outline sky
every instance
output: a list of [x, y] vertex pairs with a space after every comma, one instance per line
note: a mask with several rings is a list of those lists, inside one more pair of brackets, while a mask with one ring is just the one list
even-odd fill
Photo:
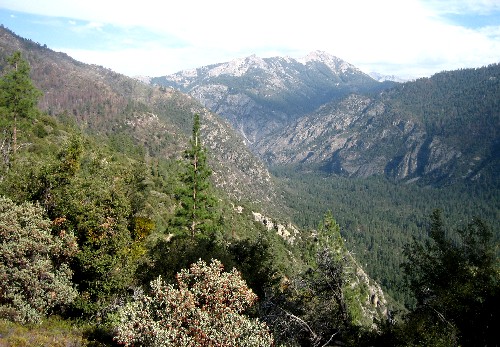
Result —
[[254, 54], [262, 58], [280, 56], [300, 58], [315, 50], [325, 51], [347, 61], [367, 73], [372, 71], [407, 78], [425, 77], [444, 70], [478, 67], [500, 62], [500, 0], [256, 0], [248, 1], [226, 0], [181, 0], [177, 1], [145, 0], [0, 0], [0, 23], [18, 35], [46, 45], [53, 50], [64, 52], [82, 62], [100, 65], [129, 76], [162, 76], [185, 70], [246, 57]]

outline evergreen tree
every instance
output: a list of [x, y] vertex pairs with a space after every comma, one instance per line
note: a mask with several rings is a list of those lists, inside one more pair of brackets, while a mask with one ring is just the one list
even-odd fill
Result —
[[182, 187], [178, 192], [177, 197], [179, 201], [179, 205], [174, 220], [174, 225], [183, 230], [188, 230], [192, 238], [199, 233], [203, 235], [213, 230], [217, 218], [214, 211], [215, 200], [210, 191], [211, 187], [209, 180], [211, 171], [207, 164], [206, 153], [205, 149], [202, 145], [200, 135], [200, 118], [198, 114], [195, 114], [191, 140], [189, 149], [185, 151], [185, 157], [186, 161], [185, 172], [181, 175]]
[[493, 233], [481, 220], [476, 219], [465, 227], [457, 230], [456, 239], [449, 238], [454, 234], [447, 233], [442, 221], [440, 212], [436, 210], [431, 216], [430, 238], [424, 243], [414, 242], [404, 250], [408, 260], [402, 265], [410, 287], [415, 294], [417, 301], [416, 309], [407, 317], [407, 338], [418, 340], [426, 339], [436, 346], [436, 339], [440, 339], [447, 334], [448, 338], [448, 345], [476, 346], [495, 345], [498, 341], [495, 328], [499, 324], [497, 311], [500, 285], [499, 264], [496, 244], [493, 239]]
[[356, 341], [359, 329], [357, 325], [361, 315], [356, 312], [362, 310], [359, 306], [363, 295], [355, 292], [358, 285], [354, 282], [356, 266], [345, 247], [340, 231], [340, 226], [329, 212], [319, 227], [318, 231], [313, 234], [312, 243], [306, 246], [310, 265], [309, 269], [288, 284], [284, 291], [285, 297], [272, 298], [269, 305], [270, 309], [266, 314], [266, 319], [274, 330], [274, 334], [277, 340], [285, 344], [298, 342], [301, 346], [326, 346], [331, 344], [358, 345]]
[[6, 71], [0, 80], [0, 113], [2, 117], [12, 123], [12, 153], [15, 154], [17, 149], [17, 124], [19, 119], [23, 118], [28, 119], [33, 117], [37, 112], [37, 103], [41, 93], [33, 84], [30, 77], [30, 67], [27, 61], [22, 58], [21, 53], [18, 51], [12, 54], [7, 60], [8, 65]]

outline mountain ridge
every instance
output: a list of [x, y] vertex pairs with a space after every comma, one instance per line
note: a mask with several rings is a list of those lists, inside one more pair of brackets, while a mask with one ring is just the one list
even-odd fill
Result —
[[[1, 27], [0, 32], [0, 63], [14, 51], [21, 51], [23, 57], [30, 63], [33, 81], [45, 94], [39, 106], [50, 115], [64, 115], [74, 120], [80, 130], [95, 136], [96, 144], [103, 138], [121, 135], [131, 135], [137, 145], [145, 149], [144, 164], [139, 160], [140, 169], [154, 171], [159, 179], [160, 164], [151, 158], [180, 159], [188, 141], [193, 113], [199, 113], [203, 121], [201, 126], [203, 146], [207, 149], [214, 185], [226, 193], [231, 203], [243, 201], [245, 208], [232, 205], [233, 209], [245, 213], [244, 218], [254, 206], [266, 212], [266, 222], [280, 208], [283, 215], [288, 207], [280, 205], [280, 200], [268, 170], [247, 148], [228, 123], [202, 106], [193, 98], [173, 89], [162, 87], [151, 87], [102, 67], [80, 63], [65, 55], [53, 51], [29, 40], [22, 39]], [[358, 319], [368, 319], [370, 324], [386, 316], [386, 302], [380, 286], [369, 279], [365, 272], [350, 258], [356, 267], [353, 275], [357, 282], [351, 285], [351, 289], [359, 286], [363, 293], [356, 296], [356, 308], [363, 310]], [[273, 227], [267, 229], [283, 238], [286, 243], [275, 244], [276, 248], [282, 249], [293, 243], [282, 223], [273, 223]], [[224, 232], [238, 238], [234, 234], [234, 216], [222, 216], [228, 219]], [[300, 250], [289, 247], [285, 256], [295, 261], [297, 267], [301, 260], [292, 253]], [[176, 194], [172, 191], [152, 191], [153, 199]], [[163, 200], [153, 200], [159, 204], [150, 207], [158, 210], [173, 208], [163, 205]], [[306, 236], [297, 234], [293, 226], [286, 225], [294, 233], [293, 240]], [[89, 193], [84, 189], [79, 189], [83, 196]], [[147, 178], [140, 185], [148, 185]], [[114, 146], [118, 147], [122, 144], [118, 141]], [[161, 230], [163, 239], [166, 230]], [[50, 116], [42, 115], [48, 120]], [[171, 161], [162, 164], [170, 165]]]
[[369, 73], [369, 76], [376, 80], [380, 82], [390, 81], [394, 82], [401, 83], [407, 82], [411, 80], [411, 78], [403, 78], [399, 76], [393, 75], [389, 75], [376, 72], [373, 71]]
[[[385, 175], [397, 182], [411, 183], [417, 181], [453, 183], [464, 177], [470, 181], [479, 180], [487, 176], [498, 184], [498, 104], [498, 65], [483, 69], [441, 73], [433, 77], [399, 85], [383, 85], [369, 80], [372, 87], [364, 88], [355, 77], [365, 78], [353, 70], [354, 80], [341, 75], [342, 89], [331, 88], [339, 82], [325, 62], [293, 62], [284, 58], [269, 61], [255, 57], [248, 59], [248, 66], [233, 70], [245, 78], [235, 81], [230, 75], [208, 74], [208, 70], [217, 68], [217, 63], [203, 72], [210, 82], [220, 83], [196, 87], [199, 92], [206, 92], [207, 103], [215, 86], [221, 96], [218, 107], [227, 110], [233, 105], [236, 111], [247, 104], [247, 110], [273, 110], [274, 106], [284, 105], [288, 107], [251, 120], [257, 125], [270, 128], [254, 136], [241, 124], [243, 134], [247, 131], [246, 143], [272, 166], [300, 166], [310, 171], [317, 170], [327, 174], [317, 179], [319, 189], [314, 190], [309, 177], [289, 178], [288, 208], [306, 216], [315, 204], [320, 205], [321, 213], [329, 209], [342, 218], [343, 236], [350, 240], [358, 239], [359, 255], [365, 267], [376, 263], [383, 267], [382, 271], [370, 269], [381, 283], [397, 276], [396, 263], [401, 257], [400, 251], [405, 240], [422, 232], [421, 217], [414, 218], [423, 208], [414, 204], [415, 195], [423, 194], [423, 190], [412, 190], [415, 194], [396, 206], [399, 184], [391, 185], [390, 197], [383, 200], [374, 193], [374, 182], [353, 180], [346, 184], [342, 176], [357, 178]], [[77, 121], [81, 128], [98, 135], [123, 134], [131, 135], [137, 144], [146, 149], [148, 155], [179, 159], [188, 142], [193, 112], [202, 114], [202, 137], [209, 154], [215, 186], [224, 190], [233, 202], [243, 199], [247, 216], [255, 211], [244, 202], [249, 201], [259, 206], [272, 206], [286, 213], [280, 202], [287, 198], [285, 189], [274, 187], [268, 168], [246, 148], [245, 140], [225, 121], [198, 102], [196, 98], [165, 86], [149, 86], [95, 65], [86, 65], [0, 30], [0, 59], [19, 47], [31, 62], [34, 80], [46, 93], [40, 104], [50, 115], [65, 112]], [[284, 95], [279, 88], [286, 88], [294, 79], [276, 79], [274, 84], [265, 85], [266, 73], [260, 68], [274, 62], [286, 77], [294, 77], [290, 72], [292, 65], [306, 67], [298, 76], [321, 85], [316, 89], [311, 85], [297, 98], [293, 98], [299, 87]], [[359, 208], [360, 197], [374, 205], [382, 205], [382, 209]], [[468, 193], [466, 199], [452, 199], [451, 203], [476, 203]], [[376, 214], [387, 223], [380, 227], [372, 217]], [[311, 104], [302, 105], [300, 100], [308, 100], [309, 96], [316, 98]], [[495, 197], [499, 186], [492, 185], [489, 195]], [[279, 233], [285, 222], [273, 223]], [[416, 213], [408, 217], [403, 213], [405, 209]], [[299, 181], [306, 188], [302, 191], [297, 188]], [[416, 234], [401, 237], [407, 230]], [[292, 115], [286, 110], [298, 108]], [[339, 70], [349, 71], [349, 64]], [[332, 194], [332, 190], [341, 191], [339, 195]], [[232, 105], [224, 105], [225, 101], [233, 101]], [[346, 219], [346, 211], [354, 213]], [[330, 201], [320, 194], [330, 195]], [[232, 95], [229, 86], [235, 89]]]
[[[307, 164], [330, 173], [352, 177], [365, 177], [381, 175], [397, 181], [412, 182], [417, 181], [435, 185], [448, 184], [462, 179], [473, 180], [485, 175], [491, 178], [498, 165], [494, 149], [499, 140], [497, 133], [500, 126], [494, 97], [500, 98], [497, 82], [498, 72], [494, 65], [480, 69], [466, 69], [439, 73], [431, 77], [400, 83], [385, 80], [396, 76], [375, 76], [386, 82], [378, 82], [351, 64], [325, 52], [315, 51], [300, 59], [285, 57], [263, 58], [253, 56], [151, 79], [151, 82], [176, 88], [191, 95], [205, 106], [228, 120], [233, 127], [242, 134], [250, 148], [270, 165]], [[468, 128], [474, 129], [480, 141], [475, 141]], [[459, 142], [456, 138], [466, 139], [467, 144]]]
[[352, 92], [371, 92], [388, 87], [376, 81], [351, 64], [325, 52], [315, 51], [300, 59], [284, 57], [261, 58], [254, 55], [226, 62], [183, 71], [168, 76], [154, 77], [150, 80], [152, 84], [175, 88], [194, 97], [206, 107], [229, 121], [244, 137], [251, 148], [254, 143], [274, 130], [282, 127], [297, 118], [312, 111], [323, 104], [340, 98]]
[[23, 56], [31, 64], [31, 76], [36, 86], [44, 92], [38, 106], [51, 115], [66, 113], [76, 120], [80, 127], [97, 134], [108, 135], [114, 133], [128, 133], [151, 154], [172, 159], [181, 158], [184, 150], [188, 145], [193, 114], [199, 112], [202, 116], [202, 131], [209, 154], [209, 161], [214, 167], [214, 182], [234, 199], [266, 203], [279, 200], [266, 167], [241, 143], [241, 139], [232, 129], [228, 123], [206, 109], [190, 96], [169, 88], [153, 87], [100, 66], [81, 63], [64, 53], [56, 52], [31, 40], [20, 37], [3, 26], [0, 30], [0, 69], [4, 67], [6, 57], [16, 51], [21, 51]]
[[500, 160], [497, 149], [500, 138], [500, 112], [497, 104], [500, 93], [500, 65], [493, 64], [480, 69], [467, 69], [441, 73], [433, 76], [402, 84], [374, 96], [364, 96], [352, 94], [341, 101], [324, 105], [315, 112], [305, 116], [258, 144], [259, 154], [270, 164], [310, 164], [332, 173], [352, 177], [365, 177], [377, 175], [384, 175], [397, 181], [414, 181], [423, 180], [428, 184], [447, 184], [461, 180], [475, 180], [484, 175], [494, 179], [500, 167]]

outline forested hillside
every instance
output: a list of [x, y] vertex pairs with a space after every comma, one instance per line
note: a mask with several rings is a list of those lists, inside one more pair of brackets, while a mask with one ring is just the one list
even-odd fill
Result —
[[439, 73], [431, 77], [405, 83], [376, 95], [369, 96], [351, 95], [340, 102], [325, 104], [314, 113], [305, 116], [283, 129], [264, 139], [256, 146], [260, 155], [271, 165], [296, 164], [313, 167], [321, 171], [347, 177], [385, 176], [389, 179], [435, 186], [450, 184], [461, 181], [485, 181], [498, 186], [500, 129], [500, 65], [494, 64], [488, 67]]
[[497, 227], [500, 216], [500, 152], [498, 148], [500, 123], [500, 83], [500, 66], [494, 64], [488, 67], [447, 72], [399, 85], [376, 96], [350, 95], [340, 102], [324, 105], [316, 112], [303, 117], [288, 127], [261, 142], [261, 156], [271, 165], [274, 175], [282, 178], [285, 200], [295, 212], [294, 222], [303, 227], [309, 226], [326, 211], [332, 211], [343, 227], [343, 234], [348, 244], [373, 277], [382, 283], [385, 290], [400, 301], [412, 300], [402, 289], [402, 270], [399, 265], [403, 259], [402, 248], [414, 237], [425, 239], [426, 233], [421, 222], [436, 208], [442, 209], [449, 223], [455, 226], [479, 216], [494, 228], [495, 241], [500, 239], [500, 233]]
[[[380, 178], [354, 179], [315, 172], [304, 166], [273, 167], [274, 177], [250, 152], [229, 125], [184, 94], [165, 88], [147, 86], [103, 68], [82, 64], [0, 28], [0, 343], [6, 345], [141, 346], [340, 346], [493, 345], [497, 342], [494, 329], [498, 320], [499, 274], [496, 225], [488, 223], [498, 217], [498, 193], [488, 180], [477, 180], [478, 186], [453, 186], [453, 190], [404, 186]], [[373, 272], [394, 297], [388, 299], [380, 286], [370, 276]], [[444, 201], [443, 215], [433, 207]], [[289, 221], [294, 219], [304, 227], [298, 229]], [[480, 218], [469, 218], [468, 213], [477, 211]]]
[[422, 241], [427, 238], [426, 220], [435, 208], [443, 211], [443, 217], [451, 228], [455, 228], [478, 217], [487, 222], [494, 229], [493, 241], [498, 244], [500, 237], [498, 222], [500, 218], [500, 207], [498, 189], [488, 185], [474, 184], [457, 184], [440, 188], [422, 187], [414, 184], [400, 185], [381, 177], [363, 178], [348, 178], [313, 172], [295, 167], [275, 167], [270, 171], [280, 180], [283, 194], [293, 213], [293, 220], [301, 228], [313, 227], [318, 219], [327, 211], [332, 211], [342, 228], [341, 232], [349, 248], [371, 276], [381, 284], [385, 292], [400, 302], [410, 304], [413, 300], [411, 294], [404, 288], [403, 271], [399, 266], [404, 259], [402, 251], [405, 245], [411, 242], [414, 237]]
[[[268, 165], [281, 184], [285, 204], [292, 210], [293, 221], [302, 227], [314, 227], [326, 211], [332, 211], [340, 223], [348, 246], [389, 293], [399, 301], [412, 302], [411, 295], [402, 288], [402, 248], [414, 237], [425, 238], [426, 232], [422, 221], [436, 208], [442, 209], [451, 224], [455, 226], [461, 221], [469, 221], [478, 215], [494, 227], [498, 224], [500, 207], [499, 192], [500, 151], [498, 147], [500, 123], [500, 79], [498, 63], [482, 68], [444, 72], [425, 78], [393, 86], [378, 94], [373, 84], [363, 80], [355, 69], [347, 63], [335, 60], [338, 64], [319, 54], [306, 63], [297, 61], [250, 58], [182, 72], [169, 76], [153, 79], [154, 83], [170, 85], [190, 93], [209, 107], [220, 111], [235, 125], [248, 114], [255, 117], [262, 112], [261, 108], [270, 105], [252, 95], [271, 95], [272, 107], [266, 114], [270, 120], [261, 117], [254, 128], [264, 127], [266, 131], [250, 140], [250, 146]], [[323, 104], [313, 112], [298, 117], [303, 108], [286, 111], [278, 101], [287, 99], [287, 107], [311, 105], [308, 93], [323, 95], [323, 87], [336, 95], [336, 100]], [[312, 74], [310, 79], [301, 79], [299, 71], [316, 71], [321, 65], [324, 75]], [[361, 80], [367, 83], [365, 88], [352, 89]], [[314, 83], [317, 89], [305, 87], [308, 83]], [[495, 239], [500, 237], [499, 231], [495, 229]]]
[[[242, 139], [220, 118], [209, 112], [193, 99], [175, 90], [158, 87], [154, 88], [100, 66], [82, 64], [64, 54], [55, 52], [34, 42], [17, 36], [5, 28], [0, 28], [0, 65], [5, 68], [6, 58], [16, 50], [23, 52], [23, 56], [30, 63], [34, 84], [44, 93], [39, 101], [39, 107], [50, 115], [64, 114], [76, 121], [79, 127], [94, 134], [111, 137], [116, 148], [125, 152], [130, 144], [140, 144], [149, 156], [174, 159], [180, 158], [190, 135], [193, 112], [203, 114], [204, 120], [202, 127], [209, 150], [209, 159], [213, 168], [216, 185], [221, 187], [235, 199], [249, 202], [268, 203], [268, 207], [279, 203], [270, 180], [270, 176], [265, 166], [254, 157], [242, 143]], [[223, 169], [219, 163], [224, 163]]]
[[[44, 94], [57, 95], [60, 80], [52, 80], [53, 89], [44, 90], [48, 82], [35, 73], [41, 80], [32, 79], [31, 71], [46, 65], [48, 55], [65, 74], [80, 73], [74, 83], [88, 83], [89, 90], [100, 86], [86, 70], [98, 71], [97, 81], [102, 80], [102, 69], [76, 64], [75, 72], [66, 66], [72, 60], [25, 40], [7, 41], [24, 50], [4, 53], [0, 95], [2, 159], [0, 177], [0, 239], [0, 275], [3, 279], [0, 298], [0, 318], [23, 324], [41, 324], [49, 316], [55, 317], [46, 329], [78, 319], [72, 339], [102, 344], [141, 343], [153, 346], [182, 339], [200, 345], [225, 341], [231, 345], [270, 346], [274, 334], [276, 341], [323, 339], [342, 333], [342, 339], [358, 339], [349, 330], [367, 328], [385, 316], [387, 311], [382, 291], [362, 270], [340, 240], [339, 227], [331, 218], [319, 231], [304, 231], [287, 239], [284, 228], [266, 228], [262, 222], [255, 222], [254, 212], [274, 199], [271, 189], [259, 197], [264, 201], [247, 198], [227, 188], [231, 179], [241, 185], [240, 177], [232, 177], [231, 164], [240, 160], [246, 165], [242, 170], [251, 178], [246, 189], [254, 189], [259, 181], [255, 158], [247, 158], [225, 124], [187, 98], [175, 92], [143, 86], [163, 101], [164, 116], [181, 117], [185, 108], [195, 111], [185, 121], [191, 129], [186, 137], [175, 122], [151, 112], [148, 105], [129, 100], [123, 110], [120, 103], [124, 95], [105, 82], [101, 86], [117, 97], [101, 115], [96, 111], [106, 99], [95, 100], [93, 94], [80, 93], [70, 113], [62, 108], [71, 101], [43, 109], [48, 97], [38, 103]], [[126, 324], [137, 314], [141, 300], [149, 300], [146, 293], [165, 296], [168, 305], [187, 305], [179, 314], [201, 315], [185, 329], [152, 328], [162, 304], [149, 313], [151, 321], [142, 318], [143, 329], [132, 323], [136, 330], [132, 338]], [[336, 296], [327, 307], [317, 309], [342, 313], [342, 318], [326, 327], [304, 314], [305, 307], [314, 308], [316, 304], [302, 298], [325, 295], [312, 286], [302, 287], [302, 280], [313, 281], [331, 276], [316, 263], [320, 248], [325, 257], [336, 248], [336, 260], [323, 265], [335, 270]], [[219, 287], [218, 281], [230, 281], [236, 286], [227, 293], [190, 303], [172, 292], [177, 272], [190, 271], [200, 277], [189, 284], [178, 282], [174, 289], [182, 291], [186, 284], [195, 296], [196, 284]], [[22, 329], [2, 322], [2, 335], [10, 344]], [[296, 323], [292, 316], [316, 326], [313, 331], [289, 329]], [[24, 338], [35, 344], [44, 342], [36, 328], [23, 333]], [[228, 315], [211, 322], [203, 312], [222, 309]], [[210, 309], [202, 303], [211, 305], [233, 293], [241, 295]], [[200, 340], [200, 333], [213, 331], [214, 327], [223, 335]], [[64, 93], [71, 100], [72, 79], [68, 79]], [[221, 146], [227, 161], [213, 156]], [[234, 274], [226, 280], [222, 267]], [[159, 335], [151, 340], [148, 329]], [[144, 297], [130, 295], [144, 290]], [[64, 340], [64, 333], [56, 334], [56, 339]], [[16, 38], [6, 29], [2, 34]], [[189, 314], [189, 305], [198, 308]], [[213, 172], [211, 162], [221, 172]], [[169, 341], [164, 334], [174, 334]], [[257, 306], [255, 293], [261, 298]]]

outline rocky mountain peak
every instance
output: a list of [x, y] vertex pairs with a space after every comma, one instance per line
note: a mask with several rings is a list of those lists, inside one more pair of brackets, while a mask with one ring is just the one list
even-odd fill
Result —
[[219, 64], [212, 68], [207, 72], [207, 76], [214, 77], [222, 75], [228, 75], [238, 77], [243, 76], [250, 68], [263, 69], [263, 70], [267, 69], [267, 65], [265, 61], [261, 58], [254, 55], [248, 56], [249, 57], [235, 59], [225, 63]]
[[372, 92], [381, 89], [381, 84], [345, 61], [323, 51], [315, 51], [300, 60], [287, 57], [263, 58], [253, 55], [223, 63], [202, 67], [195, 70], [182, 71], [172, 75], [153, 78], [151, 83], [177, 89], [192, 96], [212, 111], [223, 117], [244, 136], [247, 144], [252, 145], [260, 138], [328, 102], [339, 99], [351, 93]]
[[333, 55], [326, 52], [317, 50], [311, 52], [307, 55], [297, 60], [299, 62], [305, 65], [318, 62], [324, 64], [330, 68], [333, 72], [338, 74], [341, 73], [345, 74], [351, 71], [361, 73], [361, 71], [353, 65]]
[[326, 62], [335, 61], [337, 62], [342, 60], [324, 51], [317, 50], [309, 53], [305, 56], [301, 58], [298, 59], [298, 61], [304, 64], [306, 64], [309, 62], [313, 61]]
[[376, 72], [371, 72], [370, 71], [369, 76], [376, 80], [380, 82], [389, 81], [400, 83], [403, 83], [409, 81], [408, 79], [405, 79], [399, 76], [393, 75], [387, 75]]

